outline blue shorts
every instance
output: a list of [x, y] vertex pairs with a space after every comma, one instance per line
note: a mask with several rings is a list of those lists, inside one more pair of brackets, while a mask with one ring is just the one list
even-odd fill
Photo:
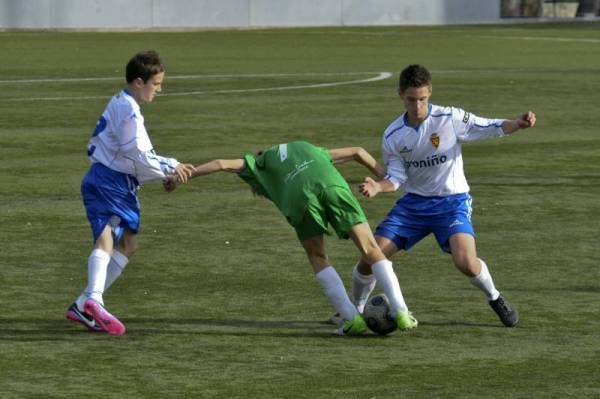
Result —
[[387, 238], [395, 243], [399, 249], [408, 250], [429, 234], [433, 233], [441, 249], [446, 252], [450, 253], [449, 240], [450, 236], [457, 233], [465, 233], [475, 236], [474, 230], [471, 221], [471, 198], [469, 194], [465, 193], [447, 196], [424, 197], [416, 194], [409, 193], [400, 198], [384, 220], [379, 225], [375, 231], [375, 235]]
[[139, 232], [140, 216], [140, 208], [137, 196], [138, 182], [135, 177], [111, 169], [100, 163], [94, 163], [83, 179], [81, 185], [81, 193], [89, 222], [92, 228], [94, 243], [109, 222], [112, 226], [116, 243], [120, 240], [126, 228], [135, 233]]

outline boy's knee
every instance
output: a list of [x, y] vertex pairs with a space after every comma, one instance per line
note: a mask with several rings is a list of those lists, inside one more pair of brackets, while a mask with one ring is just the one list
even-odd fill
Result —
[[125, 247], [120, 249], [120, 252], [124, 255], [129, 258], [133, 256], [137, 250], [137, 244], [132, 247]]
[[128, 258], [134, 255], [138, 248], [137, 238], [136, 238], [135, 234], [126, 234], [121, 241], [117, 247], [120, 252]]
[[465, 255], [461, 256], [454, 257], [454, 262], [456, 267], [464, 274], [470, 277], [474, 277], [479, 274], [481, 270], [481, 266], [479, 261], [477, 257], [470, 257]]

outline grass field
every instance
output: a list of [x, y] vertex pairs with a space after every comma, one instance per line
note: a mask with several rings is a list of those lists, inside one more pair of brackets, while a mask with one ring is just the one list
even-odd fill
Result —
[[[600, 203], [600, 31], [597, 24], [281, 29], [272, 30], [140, 33], [1, 33], [0, 164], [0, 398], [128, 397], [253, 398], [433, 398], [600, 398], [600, 278], [598, 242]], [[361, 145], [378, 156], [382, 130], [403, 110], [396, 93], [397, 72], [410, 63], [426, 64], [434, 76], [433, 103], [460, 106], [482, 116], [512, 118], [531, 108], [538, 114], [538, 127], [505, 139], [473, 143], [464, 147], [465, 167], [472, 191], [479, 255], [487, 261], [498, 287], [521, 312], [521, 325], [515, 329], [503, 328], [481, 294], [455, 269], [430, 236], [411, 251], [393, 259], [407, 302], [421, 323], [415, 331], [384, 337], [338, 338], [324, 322], [331, 313], [293, 232], [270, 203], [253, 197], [246, 185], [233, 175], [211, 175], [168, 195], [156, 184], [142, 188], [142, 226], [139, 250], [120, 279], [105, 296], [106, 304], [129, 328], [122, 338], [88, 333], [64, 319], [63, 312], [84, 287], [91, 237], [79, 193], [79, 181], [87, 169], [86, 143], [109, 97], [121, 88], [124, 64], [136, 50], [158, 49], [168, 66], [163, 96], [142, 108], [157, 153], [196, 163], [218, 157], [234, 157], [270, 145], [302, 138], [323, 146]], [[333, 262], [347, 284], [357, 255], [350, 242], [330, 238], [326, 241]], [[373, 227], [383, 218], [399, 194], [389, 194], [361, 202]], [[357, 165], [342, 165], [341, 170], [355, 188], [366, 173]], [[328, 84], [374, 78], [382, 72], [394, 72], [392, 78], [340, 85]]]

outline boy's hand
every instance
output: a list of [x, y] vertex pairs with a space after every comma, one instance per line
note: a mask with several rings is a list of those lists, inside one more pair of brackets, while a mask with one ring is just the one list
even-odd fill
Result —
[[519, 117], [516, 121], [519, 127], [519, 128], [523, 129], [535, 126], [536, 120], [536, 116], [534, 112], [528, 111], [529, 112], [525, 113]]
[[176, 170], [176, 174], [178, 178], [178, 182], [183, 183], [187, 183], [188, 179], [191, 178], [193, 173], [195, 169], [193, 165], [191, 164], [185, 164], [181, 163], [177, 165]]
[[381, 187], [378, 182], [367, 176], [364, 180], [359, 186], [360, 193], [369, 198], [371, 198], [375, 196], [380, 192], [381, 192]]

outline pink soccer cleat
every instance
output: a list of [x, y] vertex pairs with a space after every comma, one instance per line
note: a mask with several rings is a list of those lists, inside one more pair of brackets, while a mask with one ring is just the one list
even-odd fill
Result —
[[105, 331], [109, 334], [119, 336], [125, 333], [126, 329], [122, 322], [117, 318], [110, 313], [98, 302], [92, 299], [87, 299], [84, 305], [84, 311], [91, 315], [98, 325]]

